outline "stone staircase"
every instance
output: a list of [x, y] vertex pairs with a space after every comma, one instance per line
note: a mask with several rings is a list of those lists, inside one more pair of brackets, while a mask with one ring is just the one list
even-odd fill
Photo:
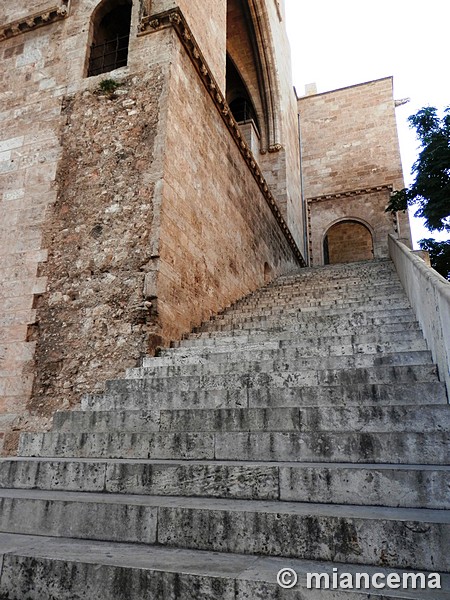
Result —
[[[22, 434], [18, 458], [0, 460], [0, 565], [0, 599], [5, 600], [233, 600], [450, 599], [450, 412], [445, 392], [419, 327], [389, 260], [303, 270], [278, 280], [242, 300], [157, 357], [144, 359], [141, 367], [129, 370], [123, 379], [107, 382], [104, 395], [85, 397], [81, 411], [56, 413], [51, 433]], [[443, 590], [307, 590], [306, 572], [333, 573], [333, 567], [348, 573], [440, 572]], [[283, 591], [276, 583], [277, 572], [287, 566], [299, 574], [297, 587]]]

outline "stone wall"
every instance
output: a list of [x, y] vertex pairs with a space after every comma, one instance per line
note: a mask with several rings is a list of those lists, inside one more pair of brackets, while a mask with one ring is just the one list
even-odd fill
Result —
[[396, 188], [403, 188], [403, 175], [398, 141], [393, 93], [393, 81], [390, 77], [375, 81], [325, 93], [302, 97], [299, 101], [303, 149], [302, 158], [302, 168], [305, 194], [308, 198], [388, 184], [392, 184]]
[[203, 55], [223, 93], [225, 88], [226, 57], [225, 53], [226, 43], [226, 18], [227, 0], [149, 0], [151, 8], [151, 14], [156, 15], [164, 11], [179, 7], [186, 18], [193, 33], [201, 48]]
[[165, 78], [160, 68], [155, 67], [122, 82], [122, 86], [111, 97], [98, 90], [81, 92], [65, 100], [63, 111], [65, 123], [62, 135], [62, 154], [57, 175], [58, 197], [44, 229], [44, 246], [49, 249], [48, 261], [40, 270], [48, 280], [47, 290], [35, 303], [37, 314], [34, 394], [28, 408], [32, 412], [51, 416], [56, 408], [65, 408], [77, 402], [83, 393], [102, 388], [105, 380], [116, 375], [128, 366], [134, 366], [147, 348], [147, 340], [156, 327], [153, 307], [144, 296], [145, 273], [152, 267], [152, 247], [157, 231], [154, 221], [153, 203], [155, 186], [152, 172], [160, 115], [164, 113], [161, 103]]
[[171, 72], [167, 129], [166, 156], [161, 222], [160, 261], [158, 281], [158, 308], [164, 340], [175, 339], [227, 305], [265, 283], [264, 265], [268, 262], [273, 277], [295, 267], [298, 263], [274, 216], [235, 141], [229, 134], [223, 119], [200, 80], [187, 54], [181, 50], [174, 57]]
[[411, 242], [408, 215], [401, 213], [394, 217], [384, 212], [391, 189], [400, 189], [404, 186], [396, 123], [392, 77], [382, 79], [329, 92], [301, 97], [298, 102], [301, 124], [302, 150], [302, 167], [304, 194], [308, 201], [310, 249], [310, 256], [313, 265], [323, 264], [323, 241], [327, 231], [337, 220], [352, 219], [362, 222], [373, 232], [375, 257], [388, 256], [387, 235], [393, 233]]
[[[75, 404], [83, 392], [98, 389], [106, 377], [116, 377], [127, 365], [136, 363], [140, 355], [178, 334], [264, 281], [264, 262], [270, 263], [275, 273], [295, 263], [292, 250], [218, 112], [191, 63], [187, 83], [171, 76], [172, 112], [182, 122], [176, 142], [177, 123], [173, 119], [170, 148], [165, 148], [169, 63], [179, 65], [185, 50], [171, 27], [145, 36], [138, 36], [142, 3], [134, 1], [128, 66], [106, 75], [85, 79], [91, 16], [99, 0], [71, 0], [69, 16], [1, 41], [0, 50], [2, 64], [0, 106], [0, 207], [3, 215], [0, 227], [0, 444], [4, 433], [12, 424], [16, 430], [46, 426], [53, 409]], [[190, 23], [219, 82], [225, 71], [225, 35], [226, 1], [184, 4]], [[183, 208], [178, 198], [171, 207], [170, 190], [202, 204], [205, 193], [225, 203], [208, 225], [208, 204], [186, 210], [184, 228], [186, 260], [177, 263], [179, 290], [176, 309], [168, 273], [178, 252], [168, 222], [175, 219], [178, 228], [184, 227], [171, 209]], [[1, 24], [60, 3], [8, 1], [0, 6]], [[198, 233], [202, 217], [208, 227], [223, 226], [225, 219], [236, 218], [236, 228], [217, 256], [218, 241], [208, 230], [204, 238]], [[115, 78], [123, 83], [115, 98], [105, 98], [96, 92], [103, 78]], [[217, 138], [205, 140], [203, 135], [192, 136], [193, 123]], [[161, 218], [171, 241], [160, 247]], [[178, 325], [171, 325], [171, 315], [178, 319], [181, 301], [187, 301]], [[7, 435], [6, 452], [13, 448], [17, 435]], [[201, 27], [209, 18], [212, 29]], [[172, 178], [169, 171], [184, 168]], [[164, 215], [160, 212], [163, 198], [166, 203]], [[243, 201], [247, 194], [251, 199], [249, 206]], [[210, 35], [214, 27], [221, 35]], [[171, 3], [159, 3], [162, 10]]]
[[[46, 279], [37, 273], [39, 265], [46, 260], [47, 253], [42, 241], [42, 228], [56, 198], [54, 183], [60, 152], [58, 132], [62, 90], [55, 77], [55, 73], [61, 66], [61, 54], [56, 43], [66, 23], [61, 21], [27, 34], [13, 37], [0, 43], [1, 76], [0, 117], [0, 210], [1, 214], [0, 237], [0, 447], [3, 440], [3, 431], [26, 409], [33, 383], [35, 338], [29, 328], [36, 320], [34, 297], [46, 290]], [[11, 16], [17, 16], [18, 12], [11, 11]]]

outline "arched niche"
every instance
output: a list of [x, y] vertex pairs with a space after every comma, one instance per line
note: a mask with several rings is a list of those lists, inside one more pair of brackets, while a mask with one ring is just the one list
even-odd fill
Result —
[[369, 227], [365, 224], [358, 220], [346, 219], [333, 224], [327, 231], [324, 237], [323, 244], [323, 248], [324, 264], [332, 264], [347, 263], [374, 259], [374, 250], [373, 235]]
[[233, 96], [236, 71], [248, 95], [241, 96], [253, 108], [260, 138], [260, 150], [263, 154], [280, 144], [280, 129], [279, 122], [280, 116], [278, 82], [273, 55], [273, 43], [266, 9], [262, 0], [227, 0], [227, 101], [229, 105], [235, 100]]
[[90, 44], [88, 52], [87, 69], [87, 76], [93, 76], [108, 72], [127, 65], [131, 22], [132, 0], [103, 0], [92, 14], [90, 32]]

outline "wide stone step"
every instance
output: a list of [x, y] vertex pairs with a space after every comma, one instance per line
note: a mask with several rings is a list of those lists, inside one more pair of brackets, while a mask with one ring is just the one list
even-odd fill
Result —
[[126, 378], [165, 377], [216, 375], [227, 374], [285, 372], [290, 370], [311, 369], [355, 369], [388, 366], [399, 366], [432, 364], [431, 352], [426, 351], [418, 351], [414, 352], [402, 352], [387, 354], [359, 354], [347, 356], [333, 356], [329, 357], [317, 356], [297, 358], [293, 355], [275, 360], [262, 360], [248, 355], [248, 360], [241, 359], [238, 363], [237, 357], [230, 356], [228, 361], [216, 361], [200, 360], [178, 364], [162, 364], [158, 358], [147, 360], [145, 366], [126, 370]]
[[446, 465], [450, 460], [450, 432], [417, 433], [413, 432], [379, 432], [375, 433], [343, 432], [207, 432], [99, 433], [75, 433], [53, 432], [31, 434], [21, 433], [18, 456], [81, 458], [132, 458], [153, 459], [279, 461], [385, 463], [400, 464], [427, 464]]
[[449, 485], [450, 467], [406, 465], [371, 465], [332, 463], [316, 463], [221, 461], [178, 461], [93, 459], [56, 459], [17, 458], [0, 460], [1, 488], [118, 493], [163, 496], [181, 496], [290, 501], [303, 502], [421, 508], [450, 509], [450, 494]]
[[290, 361], [313, 357], [349, 357], [355, 355], [363, 355], [368, 356], [410, 352], [427, 352], [427, 343], [422, 337], [410, 336], [415, 339], [409, 339], [367, 343], [352, 342], [350, 336], [336, 339], [333, 343], [313, 339], [299, 340], [297, 344], [289, 344], [282, 342], [272, 341], [236, 346], [231, 350], [228, 345], [210, 347], [203, 349], [199, 347], [188, 348], [184, 347], [160, 350], [157, 357], [143, 357], [142, 362], [143, 367], [209, 363], [237, 360], [243, 361], [247, 360], [260, 361], [275, 360]]
[[295, 277], [288, 279], [281, 277], [256, 292], [256, 294], [262, 293], [282, 291], [297, 292], [301, 293], [311, 291], [315, 292], [323, 290], [325, 294], [328, 290], [333, 291], [337, 288], [350, 291], [354, 289], [375, 289], [379, 286], [387, 287], [391, 285], [395, 286], [399, 284], [399, 280], [396, 273], [388, 272], [382, 273], [370, 273], [358, 275], [350, 274], [346, 275], [318, 276], [309, 278], [301, 277]]
[[219, 389], [266, 388], [284, 388], [284, 389], [316, 386], [345, 385], [386, 383], [399, 384], [417, 382], [437, 382], [437, 369], [434, 364], [427, 365], [395, 366], [378, 366], [363, 368], [331, 369], [310, 369], [306, 368], [293, 370], [250, 373], [246, 371], [242, 373], [211, 374], [193, 375], [161, 376], [151, 378], [121, 379], [106, 382], [106, 391], [114, 393], [125, 393], [167, 391], [175, 390], [184, 391]]
[[219, 320], [231, 316], [255, 314], [263, 316], [268, 315], [283, 315], [287, 316], [301, 312], [311, 314], [318, 313], [325, 314], [333, 312], [341, 313], [349, 313], [363, 309], [369, 312], [376, 310], [385, 310], [411, 307], [404, 293], [400, 294], [391, 293], [388, 297], [382, 296], [378, 299], [368, 296], [366, 298], [361, 295], [352, 299], [337, 296], [334, 300], [328, 298], [312, 299], [292, 298], [292, 296], [269, 298], [265, 301], [260, 299], [234, 306], [214, 318]]
[[398, 282], [398, 276], [394, 268], [390, 266], [386, 268], [376, 269], [339, 271], [337, 270], [331, 270], [324, 272], [315, 271], [310, 273], [306, 272], [280, 277], [266, 286], [266, 288], [289, 287], [299, 287], [306, 288], [316, 286], [331, 284], [334, 282], [344, 285], [360, 285], [365, 282], [369, 286], [376, 286], [377, 283], [386, 282]]
[[137, 386], [128, 380], [124, 380], [124, 385], [101, 395], [84, 395], [81, 405], [83, 410], [136, 410], [200, 408], [247, 408], [323, 406], [328, 405], [344, 406], [391, 405], [406, 405], [447, 404], [447, 397], [444, 382], [413, 382], [381, 384], [355, 384], [330, 386], [290, 387], [263, 387], [255, 388], [243, 387], [231, 390], [225, 388], [211, 389], [198, 389], [185, 392], [169, 390], [149, 390], [144, 386]]
[[248, 331], [191, 333], [181, 340], [171, 343], [174, 348], [222, 346], [225, 344], [232, 348], [247, 344], [254, 344], [267, 343], [276, 344], [281, 347], [292, 345], [296, 347], [302, 347], [311, 340], [311, 344], [325, 346], [342, 339], [351, 340], [358, 340], [361, 344], [366, 341], [385, 340], [423, 339], [423, 334], [418, 323], [393, 323], [389, 325], [365, 326], [354, 331], [349, 331], [344, 328], [339, 333], [329, 328], [319, 333], [315, 332], [310, 333], [304, 332], [300, 335], [297, 331], [273, 331], [269, 332], [259, 331], [252, 332]]
[[197, 339], [202, 340], [214, 338], [214, 343], [224, 343], [221, 337], [227, 338], [247, 336], [250, 341], [277, 339], [297, 339], [301, 337], [318, 337], [351, 335], [359, 333], [368, 334], [400, 331], [402, 332], [415, 330], [421, 332], [419, 324], [415, 321], [399, 321], [395, 320], [391, 323], [377, 323], [375, 318], [374, 322], [366, 323], [356, 321], [352, 324], [348, 323], [297, 323], [289, 327], [277, 326], [266, 327], [262, 326], [256, 327], [226, 327], [217, 330], [213, 329], [196, 333], [191, 333], [187, 336], [189, 341]]
[[332, 319], [333, 322], [339, 320], [339, 322], [347, 319], [352, 323], [356, 315], [359, 319], [363, 313], [368, 318], [379, 318], [396, 316], [401, 317], [398, 322], [405, 322], [407, 316], [414, 317], [414, 314], [406, 301], [401, 303], [397, 303], [394, 308], [377, 306], [370, 306], [366, 308], [363, 304], [355, 306], [355, 308], [343, 307], [318, 308], [316, 307], [296, 307], [292, 310], [288, 309], [280, 309], [276, 310], [261, 308], [247, 311], [235, 310], [231, 310], [225, 314], [214, 316], [202, 325], [210, 324], [223, 325], [231, 323], [251, 323], [260, 321], [266, 324], [271, 323], [285, 322], [287, 324], [305, 321], [315, 322], [324, 319]]
[[[357, 285], [346, 285], [341, 282], [334, 282], [329, 285], [318, 285], [298, 286], [296, 293], [295, 300], [300, 302], [303, 300], [321, 300], [325, 302], [329, 300], [345, 298], [356, 299], [363, 297], [369, 299], [385, 297], [395, 293], [405, 298], [405, 290], [398, 279], [395, 281], [381, 282], [376, 285], [369, 286], [366, 281]], [[292, 289], [288, 290], [280, 286], [265, 287], [237, 301], [233, 306], [247, 306], [253, 302], [266, 301], [279, 298], [281, 295], [286, 296], [288, 300], [292, 297]]]
[[170, 348], [160, 349], [158, 355], [164, 356], [165, 353], [180, 352], [197, 352], [203, 348], [208, 352], [215, 352], [218, 347], [220, 351], [245, 350], [248, 345], [251, 350], [258, 349], [311, 349], [311, 352], [329, 350], [328, 354], [332, 354], [332, 348], [339, 354], [344, 353], [338, 350], [340, 346], [352, 346], [352, 352], [364, 353], [364, 347], [373, 348], [369, 352], [382, 351], [382, 344], [389, 344], [394, 348], [396, 341], [406, 343], [419, 340], [424, 341], [423, 334], [419, 327], [405, 329], [401, 325], [392, 325], [393, 331], [376, 331], [336, 334], [332, 332], [326, 333], [320, 336], [299, 336], [295, 333], [283, 332], [271, 336], [260, 332], [254, 337], [245, 332], [238, 335], [230, 335], [218, 334], [217, 339], [213, 336], [200, 338], [198, 334], [192, 334], [184, 339], [171, 343]]
[[249, 298], [233, 305], [218, 315], [219, 318], [230, 314], [237, 313], [247, 314], [254, 311], [263, 314], [288, 314], [303, 311], [314, 313], [336, 310], [345, 310], [349, 312], [366, 308], [370, 311], [379, 309], [409, 308], [410, 305], [404, 291], [386, 288], [386, 294], [374, 290], [372, 294], [366, 291], [352, 292], [351, 296], [343, 292], [318, 296], [318, 297], [303, 295], [292, 296], [291, 294], [282, 294]]
[[381, 286], [371, 290], [364, 286], [359, 289], [336, 289], [327, 291], [322, 289], [292, 292], [280, 290], [273, 290], [269, 293], [256, 293], [242, 299], [223, 309], [218, 315], [226, 314], [235, 311], [247, 312], [260, 309], [277, 311], [284, 310], [291, 311], [307, 308], [318, 310], [329, 310], [333, 308], [345, 308], [354, 309], [365, 306], [373, 308], [380, 305], [389, 308], [395, 308], [396, 302], [407, 302], [407, 297], [402, 287], [398, 286]]
[[242, 500], [168, 497], [5, 489], [0, 491], [0, 531], [8, 533], [155, 544], [168, 547], [325, 561], [346, 562], [388, 567], [450, 572], [450, 511], [423, 509], [414, 509]]
[[[369, 583], [375, 573], [382, 573], [385, 582], [389, 576], [399, 575], [402, 581], [407, 572], [366, 565], [362, 568], [353, 564], [310, 561], [192, 550], [175, 549], [158, 546], [78, 540], [66, 538], [42, 537], [0, 533], [0, 546], [2, 550], [3, 566], [0, 582], [0, 594], [4, 600], [48, 600], [52, 598], [59, 600], [127, 600], [133, 598], [150, 598], [156, 600], [247, 600], [285, 598], [291, 600], [420, 600], [450, 600], [450, 575], [440, 574], [440, 589], [388, 590], [371, 587], [366, 590], [319, 590], [307, 588], [307, 573], [326, 573], [332, 581], [333, 569], [338, 565], [340, 573], [350, 573], [356, 579], [358, 573], [365, 572], [369, 577]], [[286, 567], [293, 569], [299, 578], [294, 589], [281, 591], [276, 581], [277, 574]], [[436, 580], [425, 572], [425, 583]]]
[[330, 327], [342, 329], [346, 332], [359, 327], [378, 325], [387, 325], [392, 323], [405, 324], [416, 322], [416, 318], [411, 309], [400, 309], [384, 310], [368, 312], [344, 312], [340, 315], [337, 311], [333, 311], [328, 314], [312, 313], [301, 313], [287, 317], [269, 317], [253, 316], [222, 321], [209, 321], [202, 324], [197, 331], [224, 331], [232, 329], [275, 330], [323, 331]]
[[301, 431], [305, 432], [338, 431], [376, 432], [383, 431], [402, 432], [407, 431], [417, 432], [450, 431], [450, 407], [446, 405], [408, 406], [367, 406], [339, 407], [333, 406], [294, 408], [211, 409], [156, 410], [138, 411], [60, 411], [55, 414], [53, 420], [53, 431], [68, 432], [89, 432], [104, 433], [119, 431], [132, 433], [166, 431]]

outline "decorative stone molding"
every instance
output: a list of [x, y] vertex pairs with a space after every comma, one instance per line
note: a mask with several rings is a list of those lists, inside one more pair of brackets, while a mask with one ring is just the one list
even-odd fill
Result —
[[239, 126], [235, 120], [223, 95], [186, 21], [179, 7], [150, 17], [144, 17], [141, 21], [138, 36], [149, 34], [170, 27], [174, 28], [198, 74], [238, 147], [259, 187], [301, 266], [306, 266], [304, 259], [284, 219], [253, 154], [243, 136]]
[[270, 154], [271, 153], [276, 153], [282, 150], [283, 148], [284, 147], [280, 144], [278, 143], [270, 146], [268, 150]]
[[21, 19], [0, 26], [0, 41], [8, 39], [35, 29], [42, 26], [47, 25], [66, 18], [69, 14], [70, 4], [70, 0], [62, 0], [62, 2], [59, 6], [55, 6], [40, 12], [29, 15]]
[[382, 191], [388, 191], [390, 194], [393, 190], [393, 185], [385, 185], [381, 186], [378, 186], [342, 192], [332, 194], [328, 194], [315, 197], [312, 197], [307, 199], [308, 204], [313, 203], [334, 199], [344, 198], [357, 196], [366, 194], [370, 194]]

